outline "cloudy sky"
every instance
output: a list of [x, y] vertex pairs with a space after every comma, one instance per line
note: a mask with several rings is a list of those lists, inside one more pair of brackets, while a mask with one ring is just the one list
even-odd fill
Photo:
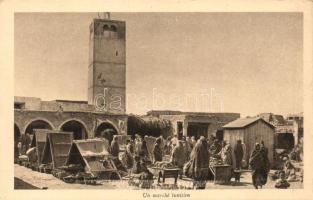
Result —
[[[238, 112], [243, 116], [256, 114], [262, 112], [271, 112], [279, 114], [297, 113], [303, 111], [302, 78], [302, 15], [298, 13], [111, 13], [111, 19], [126, 21], [127, 70], [127, 113], [136, 113], [140, 114], [152, 109], [166, 109], [188, 111], [219, 112]], [[93, 18], [98, 18], [97, 13], [17, 13], [15, 19], [15, 95], [40, 97], [44, 100], [64, 99], [73, 100], [87, 100], [88, 74], [88, 57], [89, 25]]]

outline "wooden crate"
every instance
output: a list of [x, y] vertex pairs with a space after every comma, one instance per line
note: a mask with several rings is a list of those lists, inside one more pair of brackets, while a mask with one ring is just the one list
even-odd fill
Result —
[[214, 165], [209, 167], [214, 176], [214, 184], [228, 184], [230, 181], [232, 177], [232, 166], [228, 165]]
[[180, 170], [182, 169], [178, 168], [158, 168], [152, 167], [151, 170], [154, 174], [158, 176], [158, 183], [162, 182], [161, 181], [161, 177], [164, 184], [166, 178], [174, 178], [174, 184], [178, 183], [177, 182], [178, 175]]

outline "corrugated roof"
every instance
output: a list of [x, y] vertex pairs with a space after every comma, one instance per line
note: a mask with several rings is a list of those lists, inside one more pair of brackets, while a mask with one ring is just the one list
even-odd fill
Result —
[[251, 118], [243, 118], [235, 120], [223, 126], [223, 128], [243, 128], [259, 120], [261, 120], [266, 123], [272, 127], [274, 126], [272, 125], [271, 124], [267, 122], [263, 119], [259, 117], [253, 117]]

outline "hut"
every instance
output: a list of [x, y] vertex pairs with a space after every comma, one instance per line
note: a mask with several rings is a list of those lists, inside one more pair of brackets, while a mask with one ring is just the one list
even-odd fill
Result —
[[253, 118], [244, 118], [235, 120], [223, 126], [223, 133], [224, 131], [223, 138], [224, 140], [230, 143], [230, 144], [233, 149], [237, 141], [237, 140], [241, 140], [245, 144], [246, 148], [246, 152], [243, 159], [248, 162], [251, 154], [254, 148], [255, 143], [261, 143], [263, 140], [265, 145], [268, 149], [268, 156], [271, 164], [273, 164], [274, 150], [274, 143], [275, 127], [271, 124], [263, 119], [259, 117], [255, 117]]

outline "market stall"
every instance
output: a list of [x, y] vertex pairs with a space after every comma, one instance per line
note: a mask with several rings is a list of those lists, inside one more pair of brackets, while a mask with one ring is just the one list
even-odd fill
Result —
[[51, 173], [51, 171], [65, 165], [67, 159], [69, 154], [70, 149], [72, 145], [73, 137], [73, 133], [71, 132], [66, 132], [52, 131], [48, 133], [47, 132], [46, 142], [44, 148], [42, 157], [41, 164], [38, 169], [46, 173]]

